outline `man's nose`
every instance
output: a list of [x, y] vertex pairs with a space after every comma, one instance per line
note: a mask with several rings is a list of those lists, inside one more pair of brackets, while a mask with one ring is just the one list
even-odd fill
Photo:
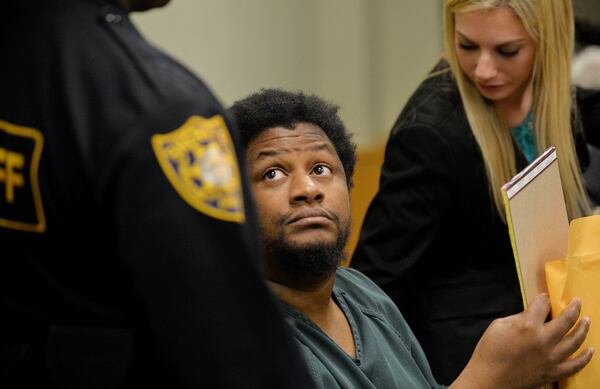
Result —
[[301, 174], [295, 174], [292, 178], [290, 190], [290, 202], [293, 203], [305, 202], [309, 203], [322, 201], [324, 197], [324, 194], [319, 184], [308, 174], [303, 173]]

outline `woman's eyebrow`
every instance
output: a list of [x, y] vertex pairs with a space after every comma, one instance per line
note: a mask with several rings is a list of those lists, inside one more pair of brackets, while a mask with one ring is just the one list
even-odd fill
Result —
[[[498, 47], [513, 44], [518, 44], [522, 43], [526, 41], [526, 38], [516, 38], [518, 39], [509, 40], [505, 42], [499, 43], [501, 44], [495, 45]], [[457, 30], [456, 29], [456, 33], [463, 39], [469, 43], [474, 43], [471, 39], [464, 34]]]

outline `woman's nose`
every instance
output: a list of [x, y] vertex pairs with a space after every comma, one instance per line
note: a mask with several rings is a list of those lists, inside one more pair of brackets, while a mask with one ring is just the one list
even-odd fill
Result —
[[478, 59], [476, 66], [475, 73], [475, 78], [479, 81], [488, 81], [492, 79], [497, 75], [498, 71], [495, 61], [491, 55], [484, 53], [482, 53]]

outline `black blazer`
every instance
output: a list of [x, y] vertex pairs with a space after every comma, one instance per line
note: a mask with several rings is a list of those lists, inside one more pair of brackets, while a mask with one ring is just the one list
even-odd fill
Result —
[[[502, 222], [492, 202], [480, 150], [470, 129], [457, 87], [450, 72], [446, 72], [425, 80], [409, 100], [392, 129], [385, 152], [385, 159], [381, 172], [380, 187], [367, 212], [351, 265], [369, 276], [389, 294], [401, 310], [424, 349], [438, 383], [450, 384], [465, 366], [480, 337], [493, 319], [520, 312], [523, 307], [507, 226]], [[588, 161], [583, 134], [577, 133], [578, 151], [583, 161]], [[528, 164], [516, 145], [517, 171]]]

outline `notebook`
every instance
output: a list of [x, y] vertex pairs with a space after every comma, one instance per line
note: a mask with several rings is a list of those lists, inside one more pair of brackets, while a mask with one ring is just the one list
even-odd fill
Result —
[[546, 287], [544, 267], [545, 262], [560, 259], [566, 258], [567, 252], [568, 229], [569, 225], [558, 165], [558, 157], [554, 147], [550, 147], [501, 188], [504, 201], [507, 222], [523, 300], [524, 308], [537, 294], [547, 292]]

